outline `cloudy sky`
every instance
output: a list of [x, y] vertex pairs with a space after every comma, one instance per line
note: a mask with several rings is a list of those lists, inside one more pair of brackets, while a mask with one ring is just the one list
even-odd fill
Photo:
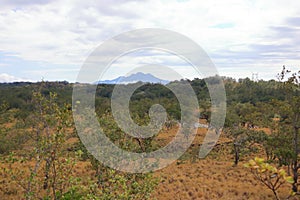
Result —
[[[1, 0], [0, 5], [0, 82], [4, 82], [28, 80], [37, 81], [42, 80], [60, 80], [75, 81], [81, 66], [91, 52], [105, 41], [117, 35], [127, 31], [143, 28], [159, 28], [171, 30], [182, 34], [193, 40], [205, 50], [215, 65], [220, 75], [237, 78], [242, 77], [251, 77], [252, 73], [258, 72], [260, 79], [275, 79], [282, 66], [285, 65], [295, 70], [300, 68], [300, 1], [290, 0], [281, 1], [271, 0], [233, 0], [225, 1], [179, 0], [175, 1], [167, 0], [140, 1], [118, 0], [60, 0], [28, 0]], [[199, 77], [190, 68], [171, 56], [160, 54], [151, 56], [136, 53], [133, 55], [121, 58], [107, 72], [105, 78], [110, 79], [124, 74], [127, 68], [144, 64], [167, 64], [177, 66], [178, 72], [187, 78]]]

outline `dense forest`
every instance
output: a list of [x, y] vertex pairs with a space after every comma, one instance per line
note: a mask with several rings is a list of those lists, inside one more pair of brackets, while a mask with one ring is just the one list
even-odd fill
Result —
[[[71, 104], [72, 100], [73, 83], [63, 82], [41, 82], [35, 83], [27, 82], [5, 83], [0, 83], [0, 90], [1, 92], [0, 101], [2, 105], [6, 105], [6, 109], [16, 109], [21, 116], [26, 118], [34, 109], [32, 101], [33, 92], [41, 88], [41, 94], [47, 96], [51, 93], [57, 93], [57, 102], [61, 107], [65, 104]], [[275, 80], [265, 81], [261, 80], [257, 82], [253, 82], [248, 78], [236, 80], [231, 78], [223, 77], [225, 85], [227, 98], [227, 104], [230, 108], [240, 104], [255, 106], [260, 103], [264, 103], [271, 104], [272, 100], [284, 101], [285, 97], [285, 89], [280, 87], [281, 83]], [[147, 83], [136, 90], [131, 98], [132, 112], [139, 110], [139, 114], [145, 115], [149, 109], [149, 105], [159, 102], [163, 104], [172, 118], [178, 118], [178, 112], [180, 112], [175, 95], [167, 88], [162, 85]], [[182, 80], [190, 83], [194, 90], [199, 100], [200, 107], [204, 109], [209, 108], [209, 104], [210, 98], [206, 84], [206, 82], [213, 83], [215, 78], [211, 77], [206, 79]], [[115, 85], [110, 85], [100, 84], [97, 88], [95, 101], [97, 108], [95, 109], [101, 112], [108, 111], [110, 107], [110, 98]]]
[[[73, 83], [64, 82], [47, 82], [43, 81], [36, 83], [24, 82], [0, 84], [0, 133], [1, 174], [0, 190], [7, 199], [22, 195], [27, 199], [147, 199], [152, 198], [151, 194], [161, 180], [151, 173], [143, 174], [128, 174], [116, 171], [104, 166], [89, 154], [78, 138], [73, 122], [71, 105], [72, 99]], [[258, 182], [262, 182], [261, 187], [266, 187], [272, 191], [276, 199], [284, 198], [278, 194], [278, 189], [285, 184], [290, 184], [291, 193], [287, 193], [286, 197], [291, 198], [299, 196], [298, 175], [300, 166], [299, 159], [300, 146], [298, 137], [300, 125], [300, 99], [299, 78], [300, 72], [292, 73], [284, 68], [275, 80], [263, 81], [265, 80], [253, 81], [248, 78], [236, 80], [232, 78], [222, 77], [226, 89], [227, 113], [222, 135], [229, 140], [225, 143], [228, 160], [236, 167], [242, 161]], [[154, 104], [160, 104], [165, 108], [168, 116], [165, 125], [165, 130], [176, 128], [181, 116], [179, 103], [175, 95], [163, 85], [147, 83], [137, 89], [131, 97], [130, 106], [130, 113], [133, 120], [140, 125], [149, 123], [149, 109]], [[100, 124], [104, 125], [104, 131], [110, 139], [124, 149], [136, 152], [149, 152], [159, 148], [163, 145], [154, 137], [143, 139], [138, 139], [126, 136], [114, 121], [111, 113], [110, 100], [114, 85], [99, 84], [96, 91], [95, 108]], [[200, 110], [199, 115], [199, 120], [204, 123], [210, 123], [211, 105], [207, 83], [213, 84], [218, 81], [215, 76], [203, 79], [183, 80], [168, 83], [173, 84], [180, 81], [187, 82], [192, 86], [198, 98]], [[85, 163], [90, 163], [93, 173], [89, 176], [78, 178], [73, 172], [74, 166], [80, 162]], [[192, 146], [181, 159], [197, 160], [196, 146]], [[211, 155], [222, 154], [217, 146]], [[247, 162], [250, 158], [255, 156], [260, 157]], [[27, 167], [16, 167], [23, 165]]]

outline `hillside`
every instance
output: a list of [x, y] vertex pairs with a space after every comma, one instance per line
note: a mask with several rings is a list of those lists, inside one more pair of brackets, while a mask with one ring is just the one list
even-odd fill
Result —
[[[165, 168], [144, 174], [133, 174], [117, 171], [105, 166], [91, 155], [78, 137], [74, 123], [73, 111], [77, 108], [71, 106], [73, 84], [65, 82], [20, 83], [0, 84], [0, 152], [1, 156], [0, 171], [0, 196], [6, 199], [164, 199], [284, 199], [297, 199], [299, 195], [290, 196], [292, 190], [297, 189], [298, 178], [293, 171], [294, 162], [298, 162], [298, 155], [294, 151], [299, 142], [296, 137], [298, 133], [300, 95], [297, 83], [293, 82], [262, 81], [254, 82], [248, 79], [235, 80], [223, 77], [227, 98], [227, 114], [222, 133], [210, 124], [212, 108], [206, 83], [215, 84], [214, 76], [206, 79], [180, 80], [192, 86], [198, 98], [199, 110], [195, 111], [200, 124], [197, 128], [196, 137], [187, 151], [177, 160]], [[180, 123], [181, 115], [181, 106], [175, 94], [163, 85], [152, 83], [147, 83], [136, 90], [130, 98], [129, 108], [131, 117], [136, 124], [146, 126], [150, 121], [149, 110], [153, 104], [161, 104], [167, 112], [166, 120], [160, 132], [149, 138], [136, 138], [129, 136], [118, 126], [111, 111], [110, 104], [114, 85], [99, 84], [96, 91], [95, 106], [98, 121], [107, 137], [117, 146], [127, 151], [139, 153], [156, 151], [172, 141], [180, 127], [185, 125]], [[207, 131], [220, 136], [212, 151], [203, 159], [197, 157]], [[259, 166], [247, 168], [243, 165], [255, 157], [264, 158], [263, 165], [268, 167], [258, 172]], [[273, 192], [266, 184], [280, 185]], [[176, 81], [168, 84], [177, 84], [181, 81]], [[76, 103], [85, 104], [79, 101]]]

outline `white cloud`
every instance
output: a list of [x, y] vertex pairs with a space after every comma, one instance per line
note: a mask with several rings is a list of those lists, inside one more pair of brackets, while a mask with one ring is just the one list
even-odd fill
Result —
[[4, 83], [15, 82], [25, 82], [29, 81], [32, 82], [32, 80], [28, 80], [30, 79], [16, 77], [5, 73], [1, 73], [0, 76], [0, 82]]
[[[91, 52], [95, 48], [104, 41], [122, 32], [138, 28], [164, 28], [179, 32], [189, 37], [201, 45], [208, 53], [216, 64], [225, 75], [231, 75], [228, 66], [238, 66], [244, 70], [238, 70], [241, 77], [248, 72], [246, 68], [253, 67], [258, 72], [260, 63], [268, 63], [266, 67], [281, 66], [276, 59], [270, 61], [270, 51], [275, 55], [279, 55], [282, 62], [299, 65], [299, 49], [297, 52], [299, 41], [297, 32], [289, 32], [289, 36], [279, 34], [290, 30], [279, 29], [279, 27], [286, 27], [290, 28], [298, 24], [286, 23], [288, 19], [299, 16], [300, 2], [292, 0], [282, 1], [276, 0], [256, 1], [252, 0], [204, 1], [195, 0], [179, 2], [161, 0], [157, 1], [126, 1], [122, 0], [106, 1], [94, 1], [90, 0], [84, 1], [75, 0], [57, 1], [32, 1], [28, 3], [14, 3], [6, 0], [1, 3], [0, 12], [0, 52], [12, 52], [24, 60], [46, 62], [53, 65], [60, 64], [72, 65], [78, 68]], [[287, 44], [291, 46], [283, 52], [279, 47], [275, 52], [273, 46]], [[232, 70], [232, 75], [237, 76], [237, 71]], [[261, 47], [267, 44], [272, 44], [267, 48]], [[243, 67], [246, 62], [248, 67]]]

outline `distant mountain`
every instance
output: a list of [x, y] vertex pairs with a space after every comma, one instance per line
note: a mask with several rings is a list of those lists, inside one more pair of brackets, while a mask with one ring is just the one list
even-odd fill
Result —
[[139, 73], [132, 74], [129, 76], [121, 76], [115, 79], [110, 80], [98, 81], [97, 84], [124, 84], [133, 83], [141, 81], [141, 82], [154, 83], [158, 83], [165, 84], [169, 83], [169, 81], [161, 79], [158, 78], [149, 73], [145, 74], [141, 72], [137, 72]]

